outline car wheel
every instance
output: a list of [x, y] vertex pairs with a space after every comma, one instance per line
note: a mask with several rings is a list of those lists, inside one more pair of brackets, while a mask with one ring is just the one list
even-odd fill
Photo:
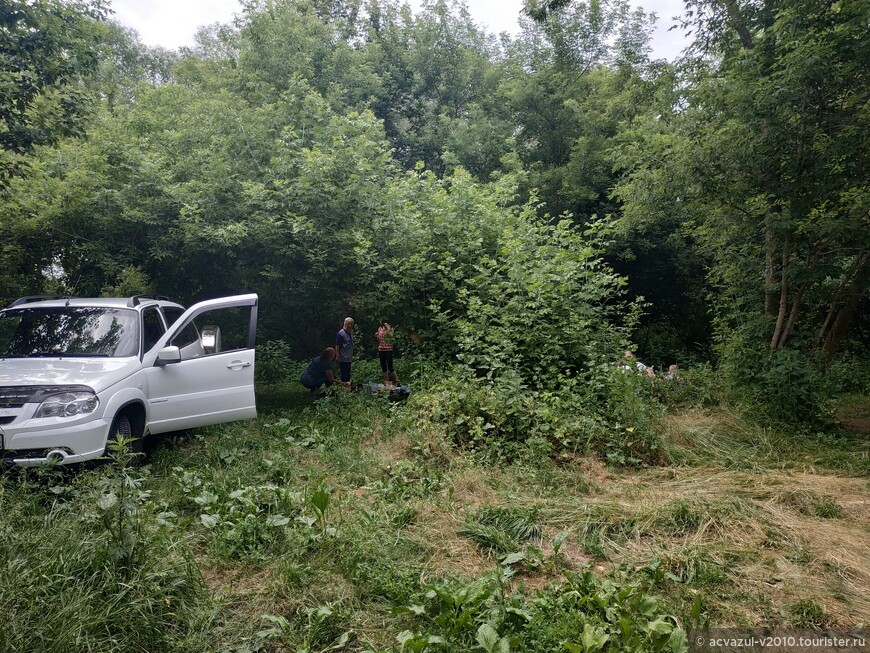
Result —
[[[128, 448], [131, 453], [140, 454], [144, 451], [144, 440], [143, 436], [134, 436], [129, 417], [126, 413], [121, 413], [115, 419], [109, 434], [109, 442], [115, 439], [115, 435], [119, 435], [126, 439], [135, 438], [129, 443]], [[109, 443], [108, 442], [104, 455], [110, 455]]]

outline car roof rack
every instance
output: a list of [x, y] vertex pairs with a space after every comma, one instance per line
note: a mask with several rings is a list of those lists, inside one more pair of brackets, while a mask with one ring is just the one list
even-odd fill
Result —
[[155, 294], [138, 294], [140, 295], [135, 295], [130, 298], [127, 305], [132, 308], [140, 304], [144, 300], [152, 299], [153, 300], [159, 300], [172, 301], [169, 297], [165, 295]]
[[35, 295], [22, 297], [14, 301], [9, 307], [14, 307], [33, 302], [51, 300], [68, 299], [79, 298], [79, 296], [71, 295], [63, 295], [57, 294], [55, 295]]

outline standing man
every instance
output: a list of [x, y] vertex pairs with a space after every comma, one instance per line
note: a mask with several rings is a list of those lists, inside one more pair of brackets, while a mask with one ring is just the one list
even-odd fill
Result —
[[343, 328], [338, 331], [336, 335], [336, 342], [335, 347], [336, 357], [339, 362], [340, 369], [341, 381], [346, 383], [351, 381], [351, 366], [353, 350], [353, 334], [354, 320], [350, 317], [346, 317], [343, 324]]

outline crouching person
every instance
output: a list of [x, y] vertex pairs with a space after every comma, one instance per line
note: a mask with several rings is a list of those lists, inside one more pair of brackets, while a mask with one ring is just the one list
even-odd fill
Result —
[[334, 348], [328, 347], [318, 356], [312, 359], [305, 371], [301, 374], [300, 381], [311, 393], [314, 393], [323, 386], [327, 387], [334, 384], [349, 385], [336, 379], [332, 365], [335, 358], [335, 352]]

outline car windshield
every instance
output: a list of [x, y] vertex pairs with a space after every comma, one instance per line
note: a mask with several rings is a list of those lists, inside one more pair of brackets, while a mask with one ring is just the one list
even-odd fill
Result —
[[0, 357], [123, 357], [137, 355], [139, 332], [137, 314], [134, 310], [96, 307], [60, 307], [56, 308], [17, 308], [0, 311]]

